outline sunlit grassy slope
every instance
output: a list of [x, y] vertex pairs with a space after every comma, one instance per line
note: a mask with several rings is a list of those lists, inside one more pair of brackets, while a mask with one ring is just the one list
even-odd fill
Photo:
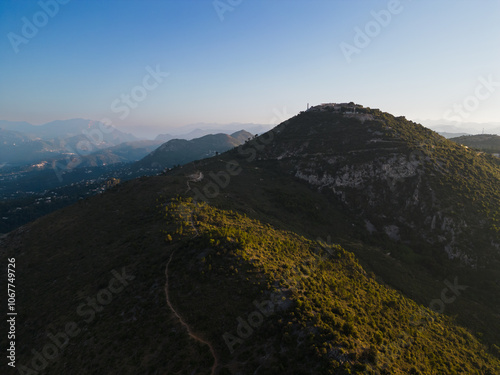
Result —
[[171, 271], [173, 279], [173, 293], [180, 309], [192, 325], [216, 346], [227, 369], [238, 369], [251, 374], [260, 367], [260, 373], [317, 374], [380, 373], [416, 374], [433, 373], [474, 373], [480, 369], [485, 373], [499, 371], [499, 361], [484, 352], [484, 348], [465, 329], [457, 327], [448, 317], [440, 316], [404, 297], [399, 293], [378, 283], [364, 271], [353, 255], [340, 246], [312, 241], [291, 232], [277, 230], [268, 225], [233, 212], [222, 211], [207, 205], [178, 200], [165, 205], [168, 242], [176, 247]]

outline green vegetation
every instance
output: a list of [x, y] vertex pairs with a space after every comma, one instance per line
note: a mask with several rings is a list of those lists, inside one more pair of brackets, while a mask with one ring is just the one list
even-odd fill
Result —
[[213, 156], [221, 152], [224, 152], [241, 144], [253, 135], [245, 131], [240, 131], [231, 135], [227, 134], [213, 134], [190, 140], [178, 139], [173, 139], [166, 142], [154, 151], [133, 165], [132, 169], [147, 168], [152, 168], [156, 170], [161, 170], [190, 162], [194, 160], [202, 159]]
[[488, 153], [492, 153], [500, 154], [500, 136], [492, 134], [478, 134], [476, 135], [471, 135], [452, 138], [450, 140], [462, 145], [482, 151]]
[[[277, 230], [270, 226], [233, 212], [225, 212], [205, 204], [195, 204], [188, 200], [177, 199], [164, 207], [170, 241], [177, 247], [172, 269], [174, 301], [188, 318], [189, 323], [211, 340], [221, 354], [225, 367], [251, 373], [260, 366], [272, 373], [348, 374], [352, 373], [383, 374], [479, 373], [494, 374], [500, 371], [500, 361], [487, 354], [485, 348], [466, 330], [455, 325], [451, 319], [423, 308], [395, 291], [378, 283], [365, 272], [352, 254], [338, 245], [319, 244], [290, 232]], [[232, 354], [221, 338], [226, 329], [236, 336], [237, 317], [246, 317], [256, 309], [251, 301], [279, 300], [274, 313], [263, 319], [263, 323], [255, 328], [253, 334], [234, 345]], [[205, 314], [210, 310], [210, 320]]]
[[[32, 365], [34, 351], [41, 352], [52, 342], [49, 336], [64, 330], [67, 322], [76, 322], [81, 330], [44, 368], [46, 374], [210, 374], [214, 359], [210, 346], [192, 337], [167, 303], [165, 286], [167, 277], [169, 302], [194, 334], [214, 347], [219, 375], [235, 373], [276, 374], [500, 374], [499, 273], [498, 233], [500, 172], [494, 158], [456, 144], [419, 125], [369, 108], [358, 108], [361, 115], [311, 111], [297, 115], [271, 131], [221, 155], [179, 167], [158, 176], [120, 182], [108, 178], [109, 190], [32, 222], [0, 240], [3, 258], [16, 257], [19, 322], [17, 336], [18, 365]], [[113, 270], [124, 270], [135, 278], [109, 302], [99, 304], [92, 319], [79, 311], [109, 286]], [[428, 309], [438, 300], [444, 305], [444, 314], [437, 314]], [[450, 294], [449, 282], [467, 287]], [[1, 347], [6, 347], [6, 335], [0, 339]]]
[[[496, 315], [500, 308], [499, 300], [490, 296], [500, 295], [498, 276], [500, 269], [498, 220], [500, 216], [500, 170], [494, 157], [466, 149], [413, 122], [364, 107], [363, 112], [374, 117], [363, 122], [356, 118], [330, 112], [306, 112], [289, 119], [271, 131], [224, 155], [222, 160], [210, 160], [196, 165], [207, 177], [211, 171], [225, 171], [225, 162], [237, 160], [243, 171], [208, 202], [224, 209], [236, 210], [261, 221], [313, 238], [335, 237], [339, 243], [350, 246], [365, 267], [376, 274], [379, 279], [400, 290], [407, 296], [426, 306], [442, 292], [444, 280], [457, 278], [469, 288], [455, 303], [446, 306], [446, 314], [455, 315], [459, 323], [468, 327], [491, 347], [499, 342], [500, 338]], [[388, 227], [397, 227], [397, 236], [391, 240], [386, 231]], [[210, 185], [211, 178], [196, 185], [199, 190]], [[367, 221], [375, 228], [370, 235], [367, 230]], [[187, 165], [182, 173], [187, 174], [191, 167]]]

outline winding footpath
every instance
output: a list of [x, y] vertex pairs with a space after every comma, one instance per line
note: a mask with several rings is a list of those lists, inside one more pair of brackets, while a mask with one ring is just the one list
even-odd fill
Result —
[[197, 172], [191, 175], [187, 176], [187, 180], [186, 182], [188, 187], [185, 193], [186, 193], [191, 190], [191, 186], [190, 186], [189, 182], [199, 182], [203, 180], [204, 176], [202, 172], [200, 171]]
[[211, 371], [211, 375], [216, 375], [216, 370], [218, 366], [219, 360], [214, 348], [212, 344], [194, 333], [191, 328], [182, 318], [179, 314], [174, 308], [170, 300], [168, 286], [169, 279], [168, 272], [168, 268], [173, 256], [176, 251], [173, 251], [168, 262], [166, 266], [165, 273], [166, 281], [165, 288], [166, 300], [169, 307], [173, 313], [178, 319], [180, 323], [184, 326], [187, 331], [188, 335], [195, 340], [209, 347], [209, 348], [214, 359], [214, 362]]

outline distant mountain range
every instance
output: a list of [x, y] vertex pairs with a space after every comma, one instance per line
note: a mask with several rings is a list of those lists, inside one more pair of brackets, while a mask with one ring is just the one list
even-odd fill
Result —
[[125, 133], [115, 128], [109, 128], [104, 124], [94, 121], [82, 119], [55, 121], [37, 126], [24, 122], [18, 122], [0, 121], [0, 162], [9, 165], [22, 165], [60, 158], [65, 155], [87, 155], [98, 150], [118, 145], [125, 142], [131, 142], [140, 140], [131, 134]]
[[[415, 120], [429, 128], [448, 138], [454, 134], [455, 137], [468, 134], [476, 134], [483, 133], [500, 135], [500, 123], [496, 122], [483, 123], [475, 122], [462, 122], [450, 121], [442, 119], [443, 120]], [[450, 133], [450, 136], [446, 135]]]
[[64, 139], [89, 134], [90, 137], [97, 133], [101, 134], [103, 139], [94, 136], [95, 143], [120, 143], [139, 139], [131, 134], [122, 132], [113, 127], [109, 127], [101, 122], [85, 119], [71, 119], [69, 120], [59, 120], [40, 125], [33, 125], [23, 122], [0, 121], [0, 129], [21, 132], [32, 139], [52, 140], [53, 139]]
[[[162, 141], [143, 140], [128, 142], [96, 151], [87, 155], [70, 154], [62, 155], [57, 152], [36, 155], [45, 155], [50, 162], [45, 161], [38, 164], [29, 164], [22, 167], [0, 169], [0, 233], [5, 233], [29, 221], [97, 192], [101, 192], [100, 187], [112, 178], [124, 181], [143, 175], [153, 175], [165, 169], [221, 153], [242, 144], [253, 136], [243, 130], [230, 135], [226, 134], [207, 135], [198, 139], [186, 140], [176, 139], [166, 142], [160, 147]], [[33, 156], [33, 151], [29, 147], [34, 143], [25, 142], [18, 148]], [[40, 205], [41, 198], [45, 203]], [[47, 203], [46, 198], [52, 198]]]
[[140, 139], [131, 134], [123, 132], [115, 128], [108, 128], [105, 124], [95, 121], [85, 119], [56, 120], [42, 125], [33, 125], [29, 123], [0, 120], [0, 166], [19, 166], [57, 160], [77, 158], [81, 166], [94, 166], [111, 164], [119, 162], [130, 162], [139, 160], [164, 142], [176, 139], [190, 140], [212, 134], [228, 134], [245, 129], [253, 135], [261, 133], [270, 129], [270, 125], [234, 123], [230, 124], [216, 124], [202, 123], [186, 125], [176, 129], [170, 134], [160, 134], [152, 141]]
[[444, 137], [448, 139], [459, 137], [463, 136], [470, 135], [469, 133], [465, 133], [461, 132], [457, 133], [443, 132], [439, 132], [437, 133]]

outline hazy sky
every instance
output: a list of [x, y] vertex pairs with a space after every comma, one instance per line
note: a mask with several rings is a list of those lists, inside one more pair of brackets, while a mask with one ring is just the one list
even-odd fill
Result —
[[168, 132], [169, 128], [197, 122], [242, 122], [269, 123], [278, 121], [276, 113], [293, 115], [306, 108], [307, 103], [352, 101], [413, 119], [442, 119], [479, 122], [500, 122], [500, 1], [420, 0], [383, 1], [217, 0], [147, 1], [47, 0], [35, 1], [1, 0], [0, 8], [0, 119], [39, 124], [53, 120], [82, 117], [98, 120], [108, 117], [116, 127], [138, 134]]

